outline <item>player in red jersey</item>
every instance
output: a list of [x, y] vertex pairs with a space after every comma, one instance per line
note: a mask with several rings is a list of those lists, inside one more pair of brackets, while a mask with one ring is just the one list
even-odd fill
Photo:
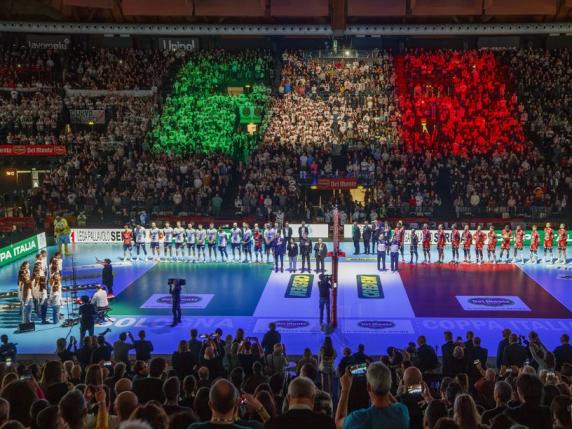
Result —
[[561, 224], [558, 233], [558, 263], [563, 264], [561, 265], [566, 265], [567, 261], [566, 249], [567, 245], [567, 232], [564, 224]]
[[[255, 263], [262, 263], [263, 258], [262, 255], [262, 245], [263, 237], [261, 232], [260, 231], [258, 224], [255, 224], [254, 229], [253, 237], [254, 245]], [[260, 255], [260, 259], [259, 261], [259, 257]]]
[[[123, 231], [121, 232], [121, 236], [123, 244], [124, 260], [128, 260], [131, 261], [132, 259], [133, 237], [133, 233], [132, 231], [127, 224], [126, 224]], [[127, 258], [127, 253], [129, 253], [129, 258]]]
[[506, 225], [504, 229], [502, 230], [501, 235], [501, 242], [500, 261], [502, 262], [503, 255], [506, 251], [506, 263], [510, 262], [510, 244], [512, 237], [512, 232], [509, 225]]
[[487, 256], [488, 262], [491, 262], [495, 264], [497, 263], [496, 256], [496, 252], [497, 236], [493, 225], [491, 225], [487, 234], [487, 239], [488, 243], [487, 248]]
[[472, 243], [473, 237], [469, 229], [469, 225], [465, 225], [465, 227], [462, 236], [463, 243], [464, 259], [464, 263], [469, 263], [471, 262], [470, 251]]
[[445, 243], [446, 239], [443, 225], [442, 224], [438, 226], [437, 237], [438, 260], [437, 262], [439, 263], [443, 263], [444, 261], [444, 251]]
[[539, 259], [538, 259], [539, 237], [540, 239], [536, 224], [535, 226], [534, 224], [532, 227], [530, 246], [530, 262], [537, 263]]
[[475, 233], [474, 236], [475, 243], [476, 261], [477, 264], [484, 264], [483, 249], [486, 238], [486, 234], [482, 230], [482, 226], [479, 224]]
[[430, 263], [431, 261], [430, 249], [431, 235], [427, 224], [423, 224], [422, 235], [422, 245], [424, 258], [423, 263]]
[[513, 263], [516, 263], [517, 261], [518, 252], [520, 251], [522, 256], [521, 257], [521, 262], [524, 263], [524, 231], [521, 226], [517, 226], [517, 228], [515, 234], [515, 244], [513, 258]]
[[461, 239], [461, 235], [458, 229], [456, 224], [453, 224], [452, 229], [451, 236], [452, 254], [452, 258], [451, 263], [455, 263], [458, 264], [459, 262], [459, 248]]
[[[546, 223], [546, 227], [544, 229], [544, 261], [547, 263], [553, 263], [553, 253], [554, 235], [554, 231], [552, 228], [550, 223]], [[548, 253], [550, 253], [550, 259], [548, 259]]]
[[404, 255], [404, 248], [405, 232], [405, 228], [403, 225], [402, 220], [398, 221], [394, 232], [394, 237], [399, 243], [399, 247], [401, 255], [401, 260], [403, 261], [405, 260]]

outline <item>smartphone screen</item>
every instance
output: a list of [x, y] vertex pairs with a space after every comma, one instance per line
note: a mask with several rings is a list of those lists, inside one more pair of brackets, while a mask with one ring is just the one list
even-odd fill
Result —
[[357, 364], [350, 367], [350, 371], [352, 375], [357, 376], [362, 376], [366, 374], [367, 370], [367, 366], [366, 362], [361, 364]]

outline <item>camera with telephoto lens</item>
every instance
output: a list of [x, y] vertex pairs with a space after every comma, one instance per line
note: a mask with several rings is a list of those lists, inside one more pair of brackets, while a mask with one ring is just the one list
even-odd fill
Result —
[[169, 286], [173, 285], [173, 286], [178, 284], [178, 285], [182, 286], [186, 285], [186, 280], [184, 279], [183, 279], [172, 278], [168, 279], [168, 284]]

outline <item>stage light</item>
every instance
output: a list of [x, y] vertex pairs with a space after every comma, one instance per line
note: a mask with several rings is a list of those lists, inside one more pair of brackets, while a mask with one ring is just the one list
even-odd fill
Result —
[[349, 50], [345, 50], [345, 56], [348, 56], [349, 57], [351, 53], [351, 51]]
[[88, 123], [89, 126], [93, 126], [95, 125], [95, 121], [93, 120], [89, 120]]
[[6, 176], [14, 177], [16, 175], [16, 171], [14, 170], [6, 170]]
[[310, 188], [312, 190], [316, 190], [318, 189], [317, 185], [311, 185]]

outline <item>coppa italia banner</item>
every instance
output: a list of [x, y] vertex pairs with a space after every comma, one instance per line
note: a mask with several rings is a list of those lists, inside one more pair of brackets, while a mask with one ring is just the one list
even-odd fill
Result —
[[28, 255], [33, 254], [46, 247], [46, 238], [45, 233], [41, 233], [10, 245], [0, 249], [0, 267], [7, 265], [18, 259]]
[[[347, 223], [344, 227], [344, 238], [352, 238], [352, 225]], [[404, 244], [410, 244], [411, 240], [411, 230], [406, 230], [404, 236]], [[524, 245], [530, 245], [531, 230], [525, 230]], [[430, 230], [431, 236], [431, 244], [437, 244], [437, 230]], [[451, 230], [445, 230], [446, 244], [451, 244]], [[540, 246], [542, 247], [544, 236], [544, 230], [539, 228]], [[499, 241], [497, 243], [500, 247], [500, 241], [502, 237], [501, 230], [496, 229], [495, 232]], [[421, 245], [422, 233], [420, 229], [416, 229], [416, 234], [419, 240], [419, 245]], [[572, 243], [572, 231], [568, 231], [567, 236], [567, 242]], [[555, 235], [554, 240], [554, 247], [557, 247], [557, 228], [553, 231]], [[512, 230], [513, 236], [510, 242], [514, 243], [514, 234], [515, 230]], [[483, 232], [488, 233], [488, 229], [483, 229]], [[360, 229], [363, 230], [363, 225], [359, 225]], [[476, 230], [469, 231], [474, 234]], [[462, 238], [462, 230], [459, 230]], [[486, 239], [484, 243], [488, 243], [488, 239]], [[394, 229], [390, 230], [393, 234]]]
[[64, 156], [67, 152], [66, 146], [62, 145], [0, 145], [0, 156]]
[[330, 190], [340, 190], [353, 189], [357, 187], [357, 178], [353, 177], [349, 177], [345, 178], [319, 178], [317, 185], [319, 189]]
[[105, 124], [105, 110], [85, 109], [69, 109], [70, 118], [70, 122], [74, 124], [86, 124], [90, 123], [99, 124]]

